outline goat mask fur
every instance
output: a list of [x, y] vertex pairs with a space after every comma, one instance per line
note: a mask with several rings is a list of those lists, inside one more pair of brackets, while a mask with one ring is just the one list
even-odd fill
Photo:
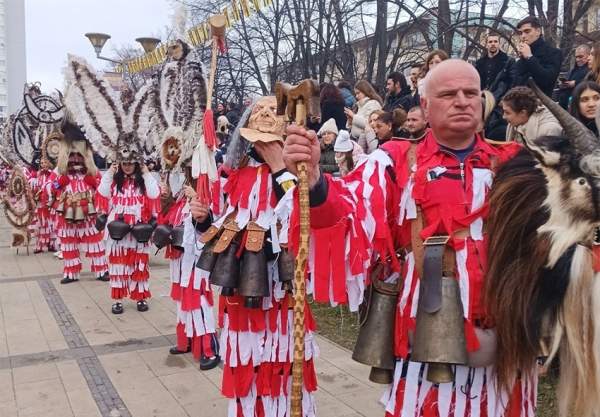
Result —
[[537, 373], [536, 357], [544, 352], [552, 358], [560, 346], [561, 367], [558, 393], [560, 417], [575, 415], [583, 417], [600, 417], [597, 404], [600, 393], [600, 276], [594, 272], [594, 233], [600, 221], [600, 178], [597, 160], [600, 144], [585, 127], [547, 97], [533, 83], [532, 88], [563, 126], [566, 137], [541, 137], [525, 142], [527, 149], [503, 165], [497, 173], [490, 195], [490, 214], [488, 219], [489, 259], [485, 286], [486, 304], [496, 325], [498, 340], [496, 368], [501, 388], [510, 388], [520, 373]]

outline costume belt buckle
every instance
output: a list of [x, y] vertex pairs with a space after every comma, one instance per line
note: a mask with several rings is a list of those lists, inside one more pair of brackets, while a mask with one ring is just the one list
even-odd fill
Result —
[[446, 235], [443, 236], [432, 236], [426, 239], [423, 243], [424, 246], [434, 246], [445, 245], [449, 242], [450, 236]]

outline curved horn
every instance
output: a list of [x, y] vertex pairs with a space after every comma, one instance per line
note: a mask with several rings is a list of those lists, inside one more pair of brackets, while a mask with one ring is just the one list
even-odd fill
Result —
[[557, 119], [563, 128], [566, 135], [579, 153], [583, 155], [589, 154], [600, 147], [600, 142], [590, 130], [578, 120], [571, 115], [564, 109], [541, 91], [532, 78], [528, 78], [528, 85], [538, 97], [544, 106], [546, 106]]

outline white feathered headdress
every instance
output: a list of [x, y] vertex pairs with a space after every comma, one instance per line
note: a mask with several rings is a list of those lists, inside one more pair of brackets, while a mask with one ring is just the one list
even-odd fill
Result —
[[66, 107], [73, 115], [76, 121], [83, 126], [87, 138], [95, 151], [103, 157], [116, 161], [141, 161], [146, 158], [151, 157], [155, 150], [154, 136], [150, 133], [152, 123], [152, 117], [156, 112], [152, 107], [155, 103], [153, 96], [155, 90], [151, 83], [144, 86], [132, 97], [126, 93], [117, 96], [106, 81], [94, 71], [92, 67], [82, 58], [69, 55], [67, 67], [65, 72], [67, 88], [64, 100]]

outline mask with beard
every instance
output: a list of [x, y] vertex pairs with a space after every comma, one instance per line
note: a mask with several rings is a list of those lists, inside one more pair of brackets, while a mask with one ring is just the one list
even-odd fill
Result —
[[84, 173], [88, 170], [86, 170], [84, 157], [78, 153], [71, 153], [69, 156], [68, 165], [68, 169], [69, 173]]

